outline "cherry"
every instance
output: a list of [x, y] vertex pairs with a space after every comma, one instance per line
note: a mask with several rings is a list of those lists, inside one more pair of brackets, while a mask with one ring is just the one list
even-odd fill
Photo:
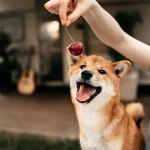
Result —
[[70, 44], [68, 48], [71, 54], [75, 56], [76, 56], [80, 55], [83, 51], [83, 44], [80, 42], [77, 42]]

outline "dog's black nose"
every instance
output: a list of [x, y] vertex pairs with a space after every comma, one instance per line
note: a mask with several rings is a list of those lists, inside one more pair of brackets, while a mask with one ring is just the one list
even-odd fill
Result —
[[85, 81], [90, 79], [91, 77], [92, 79], [93, 73], [90, 71], [86, 70], [82, 72], [81, 75], [81, 76], [84, 80]]

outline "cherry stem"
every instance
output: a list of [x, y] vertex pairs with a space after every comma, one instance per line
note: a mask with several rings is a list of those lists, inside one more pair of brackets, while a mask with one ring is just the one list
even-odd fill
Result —
[[69, 32], [67, 28], [65, 26], [65, 30], [67, 33], [72, 42], [75, 43], [74, 39], [72, 37]]

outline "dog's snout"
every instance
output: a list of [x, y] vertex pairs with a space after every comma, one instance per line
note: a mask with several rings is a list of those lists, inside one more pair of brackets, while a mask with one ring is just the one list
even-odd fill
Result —
[[85, 81], [88, 80], [93, 77], [93, 73], [90, 71], [86, 70], [82, 72], [81, 75], [81, 76]]

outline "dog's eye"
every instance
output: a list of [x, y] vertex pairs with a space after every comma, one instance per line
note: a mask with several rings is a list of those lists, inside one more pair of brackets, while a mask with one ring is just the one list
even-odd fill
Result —
[[98, 71], [100, 72], [99, 73], [103, 75], [106, 74], [106, 71], [102, 69]]
[[86, 65], [81, 65], [80, 68], [82, 69], [86, 67]]

